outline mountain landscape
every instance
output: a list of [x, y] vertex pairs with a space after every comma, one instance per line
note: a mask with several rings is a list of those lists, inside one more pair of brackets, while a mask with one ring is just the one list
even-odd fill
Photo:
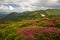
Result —
[[0, 0], [0, 40], [60, 40], [60, 0]]
[[7, 12], [0, 12], [0, 20], [8, 14]]
[[[55, 16], [60, 16], [60, 10], [56, 10], [56, 9], [48, 9], [48, 10], [26, 11], [26, 12], [21, 12], [20, 14], [19, 12], [12, 12], [12, 13], [6, 14], [5, 12], [0, 12], [1, 15], [0, 16], [4, 18], [1, 18], [1, 20], [4, 20], [5, 21], [5, 20], [12, 20], [12, 21], [16, 21], [17, 20], [18, 21], [18, 20], [30, 20], [30, 19], [39, 19], [43, 17], [42, 15], [45, 15], [45, 17], [49, 17], [50, 15], [51, 17], [53, 16], [54, 18]], [[4, 16], [4, 17], [3, 16]]]
[[[40, 10], [32, 11], [18, 12], [10, 12], [12, 13], [8, 12], [9, 13], [5, 12], [0, 12], [0, 40], [60, 40], [60, 10], [58, 9], [49, 9], [45, 10]], [[33, 34], [33, 32], [34, 32], [34, 33]]]

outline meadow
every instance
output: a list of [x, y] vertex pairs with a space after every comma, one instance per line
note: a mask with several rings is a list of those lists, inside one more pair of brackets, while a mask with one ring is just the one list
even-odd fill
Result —
[[[56, 14], [55, 15], [50, 15], [50, 13], [53, 13], [53, 12], [56, 13], [54, 11], [52, 12], [52, 11], [50, 11], [48, 10], [47, 12], [49, 12], [49, 15], [47, 13], [45, 13], [45, 11], [44, 12], [42, 11], [40, 12], [40, 11], [37, 11], [37, 12], [34, 11], [34, 12], [29, 12], [29, 13], [34, 13], [34, 14], [24, 14], [25, 16], [22, 17], [22, 16], [21, 17], [19, 16], [20, 19], [16, 20], [15, 19], [13, 20], [11, 19], [11, 20], [8, 20], [6, 21], [6, 20], [5, 21], [4, 20], [3, 21], [1, 20], [2, 22], [0, 23], [0, 40], [60, 40], [60, 16], [58, 14], [60, 14], [60, 13], [57, 14], [58, 16], [56, 16]], [[45, 16], [43, 17], [41, 15], [39, 15], [40, 13], [44, 13]], [[22, 19], [21, 21], [20, 19]], [[58, 11], [59, 12], [59, 11]], [[27, 12], [28, 13], [28, 12]], [[11, 14], [10, 14], [11, 15]], [[49, 15], [50, 15], [50, 16]], [[6, 17], [5, 17], [6, 18]], [[13, 17], [14, 18], [14, 17]], [[16, 17], [15, 17], [16, 18]], [[14, 21], [15, 20], [15, 21]]]

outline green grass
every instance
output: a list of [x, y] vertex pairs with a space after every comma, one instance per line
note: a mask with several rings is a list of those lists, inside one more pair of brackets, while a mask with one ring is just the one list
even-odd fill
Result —
[[[60, 14], [59, 10], [57, 11], [56, 10], [45, 10], [45, 11], [42, 11], [42, 10], [41, 11], [33, 11], [33, 12], [23, 12], [23, 14], [20, 15], [23, 15], [23, 17], [19, 17], [19, 20], [16, 20], [14, 21], [14, 20], [3, 21], [3, 23], [0, 23], [0, 40], [26, 40], [18, 37], [17, 37], [17, 32], [18, 32], [18, 30], [22, 29], [29, 28], [29, 27], [53, 27], [53, 28], [58, 28], [60, 30], [60, 16], [58, 16]], [[43, 17], [40, 14], [44, 14], [44, 15], [47, 15], [45, 17]], [[59, 39], [57, 39], [57, 37], [54, 40], [59, 40]], [[57, 15], [57, 16], [54, 16], [54, 15]], [[53, 26], [51, 25], [54, 24]], [[25, 15], [24, 13], [26, 13]], [[20, 18], [22, 19], [20, 20]], [[39, 40], [38, 38], [37, 40]], [[30, 13], [28, 14], [28, 13]], [[57, 14], [57, 13], [59, 13]], [[13, 14], [13, 15], [15, 15]], [[42, 40], [44, 40], [42, 39]], [[44, 30], [44, 29], [43, 30]], [[48, 36], [48, 35], [47, 35]], [[53, 36], [53, 35], [52, 36]], [[39, 38], [39, 37], [38, 37]]]
[[[0, 40], [18, 40], [17, 36], [16, 35], [16, 34], [19, 29], [23, 29], [31, 26], [44, 27], [49, 27], [46, 25], [50, 24], [53, 19], [51, 19], [50, 18], [48, 19], [44, 18], [46, 19], [42, 18], [43, 19], [38, 19], [31, 21], [33, 20], [27, 20], [16, 22], [13, 23], [11, 20], [9, 24], [0, 24]], [[60, 19], [54, 19], [55, 20], [57, 21], [51, 23], [55, 24], [55, 26], [53, 27], [60, 28], [60, 24], [59, 26], [60, 22], [60, 21], [57, 20], [60, 20]], [[19, 25], [22, 24], [21, 26]], [[37, 21], [39, 22], [36, 22]]]

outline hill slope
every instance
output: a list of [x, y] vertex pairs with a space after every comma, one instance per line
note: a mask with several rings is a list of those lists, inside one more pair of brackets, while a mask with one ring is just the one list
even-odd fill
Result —
[[11, 13], [3, 18], [1, 19], [4, 20], [11, 20], [15, 21], [20, 20], [24, 20], [37, 19], [42, 18], [44, 15], [44, 17], [55, 16], [53, 17], [58, 16], [60, 16], [60, 10], [50, 9], [46, 10], [42, 10], [34, 11], [28, 12], [30, 11], [20, 13], [14, 12]]

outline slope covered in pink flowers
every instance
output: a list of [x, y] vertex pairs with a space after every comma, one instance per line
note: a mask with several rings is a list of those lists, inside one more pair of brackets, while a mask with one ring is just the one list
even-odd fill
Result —
[[[20, 16], [18, 20], [15, 20], [15, 17], [18, 18], [16, 17], [17, 15], [16, 14], [13, 14], [13, 16], [12, 16], [14, 18], [13, 21], [12, 20], [4, 20], [3, 22], [1, 22], [2, 20], [0, 21], [0, 40], [60, 40], [60, 16], [56, 16], [56, 14], [55, 15], [51, 15], [49, 16], [46, 14], [46, 17], [44, 16], [44, 17], [41, 17], [41, 15], [39, 15], [40, 11], [37, 11], [35, 12], [35, 11], [34, 12], [31, 12], [31, 14], [28, 15], [28, 11], [27, 14], [24, 14], [25, 16]], [[40, 12], [45, 13], [43, 11]], [[56, 12], [52, 12], [51, 14]], [[49, 11], [49, 14], [51, 11]], [[9, 17], [11, 16], [11, 13]], [[20, 20], [20, 18], [23, 20]], [[6, 16], [7, 17], [7, 16]], [[14, 17], [13, 16], [14, 16]], [[15, 21], [14, 20], [15, 20]]]

